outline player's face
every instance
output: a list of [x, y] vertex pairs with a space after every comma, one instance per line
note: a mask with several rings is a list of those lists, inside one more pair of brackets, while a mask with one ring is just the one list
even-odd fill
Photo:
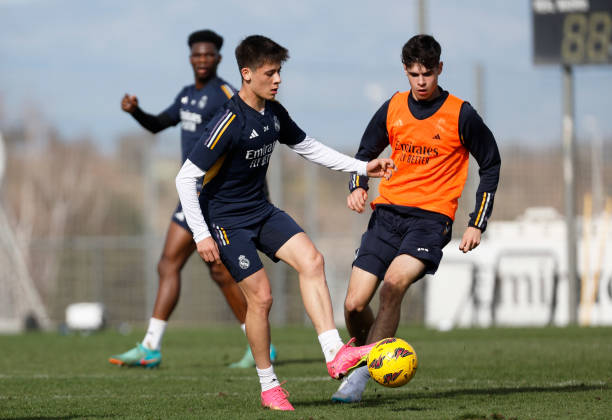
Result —
[[265, 63], [256, 69], [243, 69], [243, 78], [248, 84], [250, 90], [257, 96], [266, 100], [273, 100], [278, 92], [279, 86], [281, 82], [280, 72], [281, 72], [281, 63]]
[[200, 42], [192, 44], [191, 51], [190, 60], [196, 79], [201, 80], [205, 80], [215, 75], [217, 67], [221, 59], [221, 57], [215, 45], [210, 42]]
[[414, 63], [408, 67], [404, 65], [405, 72], [406, 72], [414, 99], [419, 100], [429, 100], [433, 99], [439, 95], [438, 84], [438, 77], [442, 71], [442, 61], [437, 66], [431, 69], [425, 68], [422, 64]]

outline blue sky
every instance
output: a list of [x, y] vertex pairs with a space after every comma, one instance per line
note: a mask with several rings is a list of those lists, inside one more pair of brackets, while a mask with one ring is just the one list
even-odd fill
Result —
[[[238, 87], [239, 78], [232, 49], [245, 36], [256, 33], [268, 36], [290, 49], [291, 58], [283, 67], [283, 83], [278, 97], [305, 132], [343, 150], [355, 151], [365, 126], [379, 105], [396, 91], [409, 89], [399, 61], [402, 44], [417, 32], [416, 1], [274, 1], [158, 1], [0, 0], [0, 91], [2, 118], [11, 123], [40, 117], [23, 115], [31, 103], [39, 107], [45, 120], [56, 126], [69, 139], [86, 133], [104, 148], [112, 148], [118, 135], [139, 130], [138, 124], [120, 110], [120, 100], [125, 91], [138, 95], [142, 109], [155, 114], [168, 106], [182, 86], [194, 80], [188, 61], [187, 35], [194, 30], [210, 27], [225, 37], [219, 74]], [[530, 1], [480, 0], [431, 0], [427, 2], [428, 17], [427, 30], [441, 42], [444, 68], [439, 84], [476, 106], [475, 66], [484, 66], [484, 118], [501, 144], [515, 140], [533, 144], [560, 143], [562, 102], [560, 67], [532, 65]], [[585, 122], [592, 115], [602, 136], [612, 137], [612, 70], [611, 66], [575, 68], [575, 86], [577, 137], [589, 138]], [[179, 153], [178, 128], [165, 132], [159, 141]]]

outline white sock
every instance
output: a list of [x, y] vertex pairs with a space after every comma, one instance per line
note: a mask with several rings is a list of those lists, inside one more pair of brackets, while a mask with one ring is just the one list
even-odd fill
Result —
[[151, 317], [148, 328], [145, 336], [142, 343], [143, 346], [151, 350], [161, 350], [161, 342], [168, 322]]
[[319, 341], [326, 361], [326, 363], [331, 362], [334, 358], [338, 351], [343, 345], [342, 341], [336, 328], [324, 332], [318, 336]]
[[272, 364], [269, 368], [263, 369], [256, 368], [257, 373], [259, 377], [259, 379], [261, 386], [262, 392], [267, 391], [275, 387], [280, 385], [280, 384], [274, 372]]
[[240, 326], [240, 327], [245, 335], [246, 335], [246, 327], [245, 323], [242, 323]]

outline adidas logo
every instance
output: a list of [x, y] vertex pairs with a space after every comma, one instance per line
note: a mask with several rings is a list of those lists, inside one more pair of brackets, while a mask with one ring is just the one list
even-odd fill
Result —
[[250, 135], [249, 139], [254, 139], [252, 138], [258, 137], [258, 133], [253, 129]]
[[436, 135], [432, 137], [432, 139], [439, 140], [441, 139], [439, 134], [436, 134]]

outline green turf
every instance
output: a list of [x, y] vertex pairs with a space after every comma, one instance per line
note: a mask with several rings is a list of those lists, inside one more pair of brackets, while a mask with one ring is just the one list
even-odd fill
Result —
[[143, 337], [141, 330], [124, 337], [111, 330], [87, 336], [32, 333], [14, 336], [0, 336], [0, 418], [72, 419], [77, 418], [141, 418], [146, 419], [197, 418], [242, 419], [250, 418], [341, 419], [405, 419], [612, 419], [612, 328], [483, 329], [440, 332], [417, 328], [402, 328], [397, 334], [413, 345], [419, 357], [419, 370], [411, 382], [400, 389], [389, 389], [370, 383], [360, 404], [340, 405], [331, 403], [330, 398], [339, 383], [328, 378], [314, 331], [308, 327], [273, 329], [273, 340], [279, 351], [279, 361], [275, 369], [280, 380], [286, 380], [296, 412], [292, 413], [272, 413], [259, 407], [259, 384], [254, 370], [237, 370], [223, 367], [242, 356], [246, 339], [237, 327], [206, 329], [180, 329], [171, 325], [166, 334], [163, 350], [163, 363], [159, 369], [119, 368], [106, 362], [109, 355], [127, 350]]

